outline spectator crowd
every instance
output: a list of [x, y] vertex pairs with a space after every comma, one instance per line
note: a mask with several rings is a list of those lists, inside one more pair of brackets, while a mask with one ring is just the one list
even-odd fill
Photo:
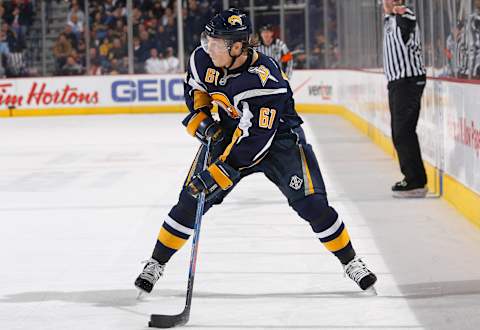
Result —
[[23, 76], [27, 75], [27, 67], [25, 62], [24, 51], [26, 47], [26, 37], [34, 19], [34, 0], [11, 0], [9, 1], [0, 1], [0, 76], [15, 77]]
[[[91, 75], [114, 74], [128, 74], [128, 32], [126, 0], [90, 0], [87, 14], [82, 11], [85, 6], [82, 0], [70, 0], [68, 14], [65, 28], [56, 41], [53, 48], [56, 66], [56, 75], [70, 75], [87, 74]], [[134, 73], [141, 73], [162, 74], [179, 72], [180, 64], [177, 54], [177, 13], [175, 0], [134, 0], [131, 15], [133, 22]], [[200, 35], [208, 18], [223, 5], [218, 1], [207, 1], [187, 0], [187, 7], [180, 13], [183, 15], [186, 52], [193, 51], [193, 45], [199, 45]], [[90, 39], [90, 48], [86, 51], [85, 33], [89, 33]], [[86, 56], [90, 58], [90, 65], [88, 71]], [[88, 18], [89, 25], [86, 29], [86, 14]]]
[[[40, 41], [30, 43], [32, 38], [29, 33], [35, 19], [40, 22], [40, 5], [42, 1], [46, 4], [46, 23], [51, 24], [53, 15], [52, 3], [65, 3], [68, 7], [68, 12], [62, 20], [62, 32], [55, 36], [53, 47], [48, 49], [47, 54], [52, 50], [56, 75], [102, 75], [125, 74], [129, 73], [127, 15], [133, 19], [133, 63], [134, 73], [166, 74], [179, 72], [177, 17], [183, 15], [184, 49], [186, 58], [200, 43], [200, 35], [209, 18], [223, 8], [223, 0], [133, 0], [133, 11], [127, 14], [126, 0], [88, 0], [88, 8], [85, 13], [85, 0], [0, 0], [0, 77], [15, 77], [31, 75], [40, 69], [29, 69], [27, 63], [26, 48], [40, 47]], [[310, 2], [309, 13], [312, 23], [309, 33], [310, 50], [308, 59], [304, 35], [304, 13], [300, 10], [285, 10], [285, 41], [293, 55], [295, 69], [349, 67], [352, 61], [344, 50], [337, 32], [346, 30], [337, 16], [347, 2], [328, 0], [328, 11], [324, 14], [324, 2]], [[434, 49], [434, 56], [427, 56], [427, 65], [442, 69], [438, 76], [465, 78], [480, 78], [480, 0], [458, 0], [462, 5], [458, 8], [459, 15], [453, 15], [449, 12], [441, 13], [445, 27], [434, 30], [436, 47], [426, 42], [426, 50]], [[279, 12], [274, 10], [278, 0], [265, 0], [262, 12], [255, 13], [255, 23], [257, 28], [268, 23], [274, 25], [279, 38]], [[299, 7], [305, 0], [285, 0], [286, 5]], [[230, 5], [242, 7], [246, 4], [245, 0], [230, 0]], [[177, 1], [182, 1], [182, 12], [177, 13]], [[313, 20], [318, 17], [328, 19], [326, 23]], [[434, 57], [434, 63], [428, 63], [430, 57]], [[87, 33], [90, 41], [87, 49]], [[443, 5], [444, 12], [450, 7]], [[356, 67], [364, 67], [357, 63]], [[419, 17], [420, 22], [425, 17]]]

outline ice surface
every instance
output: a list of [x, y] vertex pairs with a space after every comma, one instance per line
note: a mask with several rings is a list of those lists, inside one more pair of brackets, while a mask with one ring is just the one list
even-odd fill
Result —
[[[397, 200], [390, 197], [389, 186], [400, 177], [396, 163], [346, 122], [336, 116], [307, 115], [305, 129], [320, 161], [331, 203], [347, 225], [355, 247], [378, 276], [377, 297], [367, 296], [342, 274], [342, 266], [313, 237], [308, 225], [291, 210], [278, 190], [260, 174], [244, 179], [221, 206], [214, 208], [204, 217], [191, 318], [187, 328], [201, 329], [480, 329], [480, 231], [442, 200]], [[186, 134], [180, 123], [181, 115], [132, 115], [1, 119], [0, 127], [0, 329], [124, 330], [145, 329], [150, 313], [178, 313], [183, 307], [190, 247], [186, 246], [167, 266], [165, 278], [161, 279], [152, 296], [137, 302], [133, 282], [142, 266], [139, 262], [150, 256], [163, 217], [174, 203], [198, 144]]]

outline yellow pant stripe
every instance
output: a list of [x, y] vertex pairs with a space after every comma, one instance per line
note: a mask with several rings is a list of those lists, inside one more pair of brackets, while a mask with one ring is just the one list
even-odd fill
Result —
[[231, 187], [233, 183], [229, 177], [215, 164], [212, 164], [208, 169], [209, 172], [212, 177], [222, 190], [226, 190]]
[[305, 194], [306, 196], [310, 195], [314, 193], [313, 183], [307, 161], [302, 145], [299, 146], [301, 156], [304, 173], [305, 189]]
[[158, 236], [158, 240], [164, 245], [169, 248], [173, 249], [178, 250], [185, 244], [187, 240], [174, 235], [169, 232], [163, 227], [162, 227]]
[[329, 251], [334, 252], [338, 251], [345, 247], [350, 241], [350, 237], [345, 227], [339, 236], [333, 240], [328, 242], [323, 243], [324, 245]]

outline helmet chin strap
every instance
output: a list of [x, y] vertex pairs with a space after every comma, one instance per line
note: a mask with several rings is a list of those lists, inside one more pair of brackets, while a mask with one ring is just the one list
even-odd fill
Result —
[[227, 66], [226, 69], [230, 69], [234, 64], [236, 60], [240, 55], [238, 55], [236, 56], [231, 54], [231, 46], [228, 47], [229, 55], [231, 59], [230, 65]]

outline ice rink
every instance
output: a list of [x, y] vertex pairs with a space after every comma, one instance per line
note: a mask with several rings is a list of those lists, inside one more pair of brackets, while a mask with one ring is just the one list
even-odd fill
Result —
[[[394, 200], [390, 194], [390, 186], [401, 177], [396, 163], [347, 122], [336, 116], [305, 114], [307, 137], [317, 153], [331, 202], [347, 226], [355, 248], [378, 277], [377, 296], [363, 294], [351, 280], [344, 278], [341, 265], [313, 236], [308, 225], [290, 209], [280, 192], [259, 174], [244, 179], [221, 206], [213, 208], [203, 219], [191, 317], [188, 329], [480, 329], [480, 231], [442, 200], [431, 198], [423, 200]], [[97, 116], [0, 119], [0, 330], [125, 330], [146, 329], [150, 313], [176, 313], [183, 309], [190, 250], [190, 243], [167, 265], [166, 276], [159, 281], [153, 294], [142, 301], [137, 301], [133, 281], [143, 266], [139, 263], [150, 256], [163, 217], [174, 203], [198, 144], [196, 140], [188, 136], [180, 122], [183, 115], [134, 115], [130, 116]]]

